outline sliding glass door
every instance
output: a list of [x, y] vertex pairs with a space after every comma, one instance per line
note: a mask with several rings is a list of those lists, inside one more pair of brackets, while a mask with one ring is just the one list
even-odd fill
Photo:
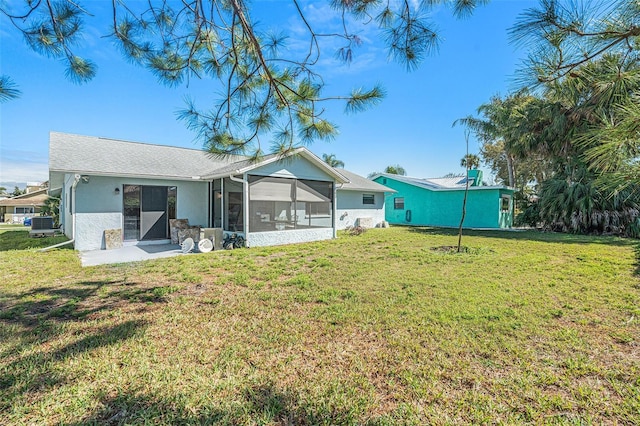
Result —
[[165, 239], [169, 238], [169, 219], [176, 218], [176, 205], [177, 191], [176, 187], [139, 185], [124, 185], [123, 194], [124, 240], [146, 240]]

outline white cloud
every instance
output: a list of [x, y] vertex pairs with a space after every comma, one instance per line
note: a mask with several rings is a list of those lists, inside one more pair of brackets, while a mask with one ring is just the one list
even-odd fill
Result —
[[0, 182], [42, 182], [48, 180], [48, 160], [47, 156], [37, 152], [8, 149], [3, 149], [0, 156]]

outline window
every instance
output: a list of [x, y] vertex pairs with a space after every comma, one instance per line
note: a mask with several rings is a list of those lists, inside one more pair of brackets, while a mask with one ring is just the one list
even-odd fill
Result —
[[168, 194], [167, 192], [168, 201], [167, 199], [168, 205], [168, 219], [176, 219], [177, 217], [176, 203], [177, 201], [177, 187], [173, 186], [174, 187], [168, 187]]
[[404, 208], [404, 197], [397, 197], [395, 198], [394, 199], [394, 209], [399, 210], [403, 210]]
[[502, 196], [501, 199], [501, 211], [505, 212], [506, 211], [510, 211], [510, 203], [511, 197], [509, 196]]
[[15, 207], [15, 214], [30, 214], [34, 212], [33, 207]]
[[365, 205], [374, 205], [375, 203], [375, 199], [374, 194], [363, 194], [362, 203]]
[[250, 232], [280, 231], [313, 228], [331, 228], [333, 224], [333, 183], [329, 182], [256, 176], [249, 176], [249, 196]]

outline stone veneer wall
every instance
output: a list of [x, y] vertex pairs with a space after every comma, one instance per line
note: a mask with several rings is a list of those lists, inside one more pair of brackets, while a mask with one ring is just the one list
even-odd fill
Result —
[[247, 247], [271, 246], [325, 240], [333, 238], [333, 228], [323, 228], [321, 229], [310, 229], [286, 231], [260, 232], [248, 234], [247, 243]]

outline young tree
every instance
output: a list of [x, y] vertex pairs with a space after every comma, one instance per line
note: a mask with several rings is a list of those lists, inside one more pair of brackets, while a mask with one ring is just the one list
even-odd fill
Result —
[[339, 160], [335, 155], [336, 154], [323, 154], [322, 157], [323, 161], [332, 167], [343, 168], [344, 168], [345, 165], [343, 161]]
[[465, 130], [465, 136], [466, 152], [465, 156], [461, 160], [461, 166], [466, 168], [465, 175], [466, 176], [465, 183], [465, 189], [462, 206], [461, 219], [459, 224], [458, 235], [457, 252], [460, 253], [461, 251], [461, 246], [463, 225], [466, 214], [466, 207], [469, 185], [469, 172], [474, 166], [474, 164], [476, 168], [479, 164], [479, 157], [473, 154], [469, 154], [469, 130]]
[[[268, 143], [276, 153], [284, 154], [313, 140], [333, 138], [337, 132], [335, 126], [324, 118], [324, 103], [342, 101], [347, 112], [355, 112], [379, 102], [385, 96], [382, 87], [357, 88], [345, 95], [325, 94], [325, 80], [318, 70], [327, 40], [338, 40], [337, 56], [346, 62], [353, 61], [355, 48], [363, 42], [353, 25], [374, 25], [383, 37], [390, 57], [411, 69], [416, 68], [424, 57], [437, 49], [439, 38], [429, 18], [429, 11], [442, 5], [449, 6], [456, 17], [464, 17], [488, 0], [430, 0], [391, 2], [378, 2], [367, 0], [336, 0], [329, 3], [342, 19], [341, 32], [324, 32], [312, 25], [298, 0], [290, 0], [306, 33], [307, 48], [302, 52], [284, 49], [287, 35], [266, 33], [252, 18], [250, 5], [243, 0], [184, 0], [180, 2], [140, 2], [123, 0], [111, 2], [109, 36], [129, 60], [147, 68], [163, 83], [173, 85], [195, 78], [209, 77], [224, 83], [223, 94], [213, 108], [202, 110], [190, 101], [179, 117], [199, 135], [208, 151], [216, 155], [248, 154], [257, 159], [263, 154], [263, 144]], [[86, 82], [96, 75], [97, 65], [93, 62], [76, 54], [84, 27], [93, 12], [72, 0], [18, 0], [0, 4], [0, 14], [22, 33], [28, 46], [35, 51], [67, 63], [67, 77], [76, 82]], [[12, 88], [3, 80], [0, 94]]]

